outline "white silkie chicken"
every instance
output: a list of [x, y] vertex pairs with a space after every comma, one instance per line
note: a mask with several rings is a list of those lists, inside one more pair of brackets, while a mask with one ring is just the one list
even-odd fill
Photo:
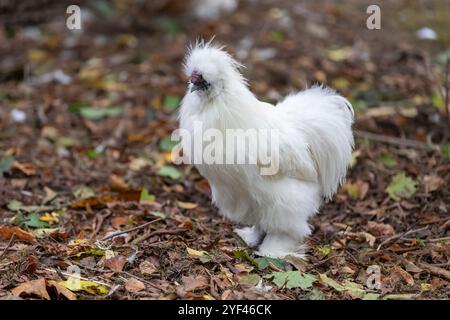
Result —
[[[259, 161], [254, 164], [216, 164], [196, 163], [197, 170], [208, 180], [211, 187], [213, 203], [218, 207], [221, 214], [232, 221], [248, 226], [234, 231], [251, 247], [258, 247], [257, 255], [279, 258], [289, 255], [304, 256], [303, 240], [312, 232], [307, 220], [316, 213], [324, 199], [330, 199], [344, 179], [351, 160], [354, 141], [351, 127], [354, 117], [352, 106], [347, 100], [332, 90], [321, 87], [315, 87], [290, 95], [275, 106], [258, 100], [249, 89], [239, 69], [241, 65], [220, 47], [215, 46], [210, 43], [200, 42], [190, 49], [185, 61], [185, 72], [189, 79], [188, 91], [182, 101], [179, 115], [180, 128], [191, 133], [195, 140], [194, 123], [201, 123], [202, 129], [214, 129], [226, 135], [225, 131], [231, 129], [256, 129], [277, 130], [279, 147], [278, 170], [275, 175], [262, 175]], [[193, 148], [182, 140], [183, 150]], [[204, 147], [204, 141], [192, 141], [199, 142]]]

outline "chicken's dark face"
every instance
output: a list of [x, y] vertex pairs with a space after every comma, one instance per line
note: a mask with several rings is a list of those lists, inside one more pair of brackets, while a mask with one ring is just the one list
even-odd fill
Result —
[[210, 83], [209, 83], [206, 81], [201, 73], [195, 70], [194, 70], [191, 75], [189, 79], [189, 81], [192, 85], [190, 92], [191, 90], [191, 92], [198, 91], [198, 90], [205, 91], [210, 87]]

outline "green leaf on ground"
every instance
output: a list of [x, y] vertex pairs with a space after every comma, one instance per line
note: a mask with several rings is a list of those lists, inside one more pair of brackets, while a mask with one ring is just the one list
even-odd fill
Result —
[[391, 153], [385, 152], [379, 158], [379, 159], [384, 166], [389, 167], [395, 167], [397, 164], [397, 162], [393, 155]]
[[95, 194], [94, 190], [86, 186], [80, 186], [74, 191], [73, 192], [73, 193], [75, 197], [80, 199], [94, 197], [95, 195]]
[[379, 294], [371, 293], [367, 293], [362, 285], [356, 283], [349, 280], [345, 280], [343, 284], [341, 284], [330, 278], [325, 274], [320, 274], [319, 276], [320, 280], [334, 289], [339, 292], [345, 292], [350, 295], [355, 299], [372, 300], [376, 300], [379, 298]]
[[399, 201], [403, 198], [409, 198], [413, 196], [416, 191], [417, 187], [417, 182], [410, 177], [406, 176], [405, 172], [400, 172], [394, 176], [391, 182], [387, 188], [386, 191], [393, 200]]
[[143, 188], [140, 195], [140, 202], [154, 202], [156, 200], [156, 196], [152, 194], [150, 194], [146, 188]]
[[84, 280], [80, 280], [75, 278], [71, 278], [68, 280], [59, 282], [58, 284], [74, 292], [83, 291], [87, 292], [87, 293], [95, 295], [99, 294], [102, 295], [108, 293], [109, 291], [106, 287], [98, 283], [91, 281]]
[[186, 248], [189, 255], [198, 258], [201, 262], [206, 263], [212, 261], [214, 257], [212, 255], [205, 251], [201, 250], [196, 250], [188, 247]]
[[12, 211], [19, 211], [23, 206], [23, 205], [20, 201], [14, 200], [13, 200], [8, 203], [7, 208]]
[[166, 19], [162, 21], [160, 25], [162, 30], [167, 34], [172, 35], [179, 33], [182, 31], [182, 28], [180, 24], [174, 19]]
[[284, 33], [279, 31], [271, 31], [269, 35], [271, 40], [279, 43], [284, 41], [285, 37]]
[[166, 95], [164, 99], [163, 106], [165, 111], [171, 112], [177, 109], [179, 105], [180, 101], [180, 97], [173, 95]]
[[20, 212], [14, 218], [14, 223], [18, 225], [24, 225], [30, 228], [49, 228], [50, 224], [41, 220], [40, 221], [40, 216], [36, 213], [31, 213], [27, 215], [24, 214]]
[[239, 282], [245, 284], [249, 284], [253, 286], [257, 285], [259, 282], [261, 278], [260, 277], [258, 274], [247, 274], [249, 275], [244, 275], [240, 277], [239, 278]]
[[332, 253], [332, 247], [330, 245], [327, 245], [323, 246], [319, 246], [317, 247], [317, 251], [326, 256], [330, 255], [331, 251]]
[[11, 169], [13, 161], [13, 157], [8, 155], [9, 156], [4, 156], [0, 161], [0, 177], [3, 177], [4, 173], [9, 172]]
[[446, 143], [442, 145], [441, 150], [443, 157], [447, 159], [450, 159], [450, 143]]
[[256, 265], [260, 271], [266, 268], [271, 264], [272, 264], [277, 268], [282, 270], [286, 270], [288, 265], [288, 263], [283, 260], [274, 258], [266, 257], [255, 258]]
[[174, 141], [170, 138], [172, 137], [165, 137], [160, 141], [159, 146], [162, 151], [170, 151], [180, 142], [178, 141]]
[[100, 120], [104, 118], [111, 117], [115, 117], [119, 116], [122, 112], [122, 108], [120, 107], [103, 108], [93, 107], [81, 107], [79, 110], [80, 115], [85, 118], [91, 120]]
[[272, 279], [272, 282], [276, 284], [279, 288], [285, 285], [287, 289], [300, 288], [303, 290], [310, 288], [315, 281], [316, 281], [316, 277], [314, 275], [307, 273], [302, 273], [299, 271], [288, 271], [284, 272], [274, 272], [270, 274], [263, 277], [267, 279]]
[[182, 177], [182, 173], [177, 169], [171, 166], [161, 166], [158, 171], [159, 176], [168, 177], [174, 180], [177, 180], [181, 178]]
[[94, 159], [100, 157], [102, 154], [102, 152], [98, 152], [97, 150], [91, 149], [86, 152], [86, 154], [90, 159]]
[[156, 217], [164, 219], [167, 217], [166, 214], [163, 213], [158, 211], [151, 211], [150, 214]]

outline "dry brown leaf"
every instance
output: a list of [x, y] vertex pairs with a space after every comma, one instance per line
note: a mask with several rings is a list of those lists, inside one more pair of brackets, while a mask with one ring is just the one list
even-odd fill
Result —
[[208, 286], [208, 282], [206, 278], [206, 277], [200, 275], [198, 276], [183, 276], [182, 279], [185, 291], [187, 291], [187, 292], [205, 288]]
[[361, 237], [365, 238], [365, 239], [369, 244], [372, 248], [374, 246], [376, 239], [372, 234], [365, 232], [358, 232], [357, 234]]
[[406, 271], [400, 267], [398, 266], [396, 266], [392, 269], [394, 269], [394, 272], [398, 273], [408, 285], [412, 286], [416, 283], [415, 282], [412, 276]]
[[402, 264], [405, 266], [405, 270], [409, 272], [415, 273], [419, 273], [423, 271], [423, 270], [424, 269], [420, 268], [412, 262], [408, 260], [403, 260]]
[[129, 217], [125, 216], [118, 216], [111, 219], [111, 225], [115, 228], [117, 229], [126, 225], [129, 220], [130, 220]]
[[251, 272], [254, 268], [253, 267], [246, 264], [240, 263], [235, 264], [234, 266], [239, 272], [243, 272], [247, 273]]
[[41, 298], [43, 298], [50, 301], [50, 297], [47, 291], [46, 285], [46, 281], [44, 278], [40, 278], [40, 279], [29, 281], [21, 284], [15, 288], [10, 291], [16, 296], [22, 297], [29, 296], [37, 296]]
[[144, 275], [150, 275], [156, 272], [157, 270], [156, 266], [152, 263], [151, 262], [146, 260], [147, 261], [143, 261], [139, 266], [140, 272]]
[[14, 233], [16, 239], [28, 241], [35, 241], [35, 237], [32, 234], [25, 231], [18, 227], [0, 227], [0, 237], [4, 240], [9, 240]]
[[145, 289], [145, 284], [142, 282], [134, 278], [129, 278], [126, 282], [125, 287], [128, 292], [135, 293], [141, 291]]
[[194, 203], [187, 202], [177, 201], [178, 208], [179, 206], [180, 208], [190, 210], [195, 208], [198, 207], [198, 204]]
[[369, 221], [367, 225], [370, 233], [376, 236], [391, 236], [395, 234], [395, 230], [394, 229], [391, 225], [383, 223], [379, 223], [374, 221]]
[[70, 300], [77, 300], [77, 296], [73, 292], [57, 283], [56, 281], [50, 280], [49, 282], [48, 280], [48, 285], [54, 287], [58, 294], [63, 296]]
[[12, 168], [14, 168], [20, 171], [26, 175], [28, 176], [32, 176], [36, 174], [36, 170], [34, 165], [29, 163], [26, 163], [22, 164], [16, 161], [13, 161], [12, 166]]
[[124, 191], [129, 190], [129, 186], [125, 181], [124, 179], [114, 174], [110, 176], [109, 180], [111, 187], [112, 190], [117, 191]]
[[441, 178], [441, 177], [434, 175], [425, 175], [423, 179], [425, 187], [425, 192], [428, 193], [435, 191], [441, 188], [444, 183], [444, 179]]
[[124, 201], [125, 202], [129, 201], [138, 202], [140, 199], [141, 194], [141, 190], [128, 190], [130, 191], [125, 191], [117, 193], [97, 196], [78, 200], [72, 202], [71, 207], [75, 209], [85, 209], [87, 206], [92, 208], [102, 206], [112, 202]]
[[117, 256], [106, 260], [105, 259], [104, 266], [116, 272], [121, 272], [123, 269], [127, 261], [127, 259], [123, 256], [119, 256], [121, 255]]

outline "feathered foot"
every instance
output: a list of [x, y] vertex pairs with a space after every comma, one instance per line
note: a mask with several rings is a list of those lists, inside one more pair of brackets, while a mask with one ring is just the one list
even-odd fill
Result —
[[263, 238], [264, 234], [262, 230], [261, 230], [255, 226], [251, 226], [253, 227], [235, 228], [234, 231], [237, 235], [238, 234], [241, 239], [250, 247], [254, 247], [258, 246], [261, 242]]
[[265, 256], [273, 258], [284, 258], [287, 256], [291, 256], [303, 259], [305, 259], [306, 245], [297, 239], [291, 237], [287, 235], [279, 234], [267, 234], [264, 240], [255, 253], [260, 256]]

